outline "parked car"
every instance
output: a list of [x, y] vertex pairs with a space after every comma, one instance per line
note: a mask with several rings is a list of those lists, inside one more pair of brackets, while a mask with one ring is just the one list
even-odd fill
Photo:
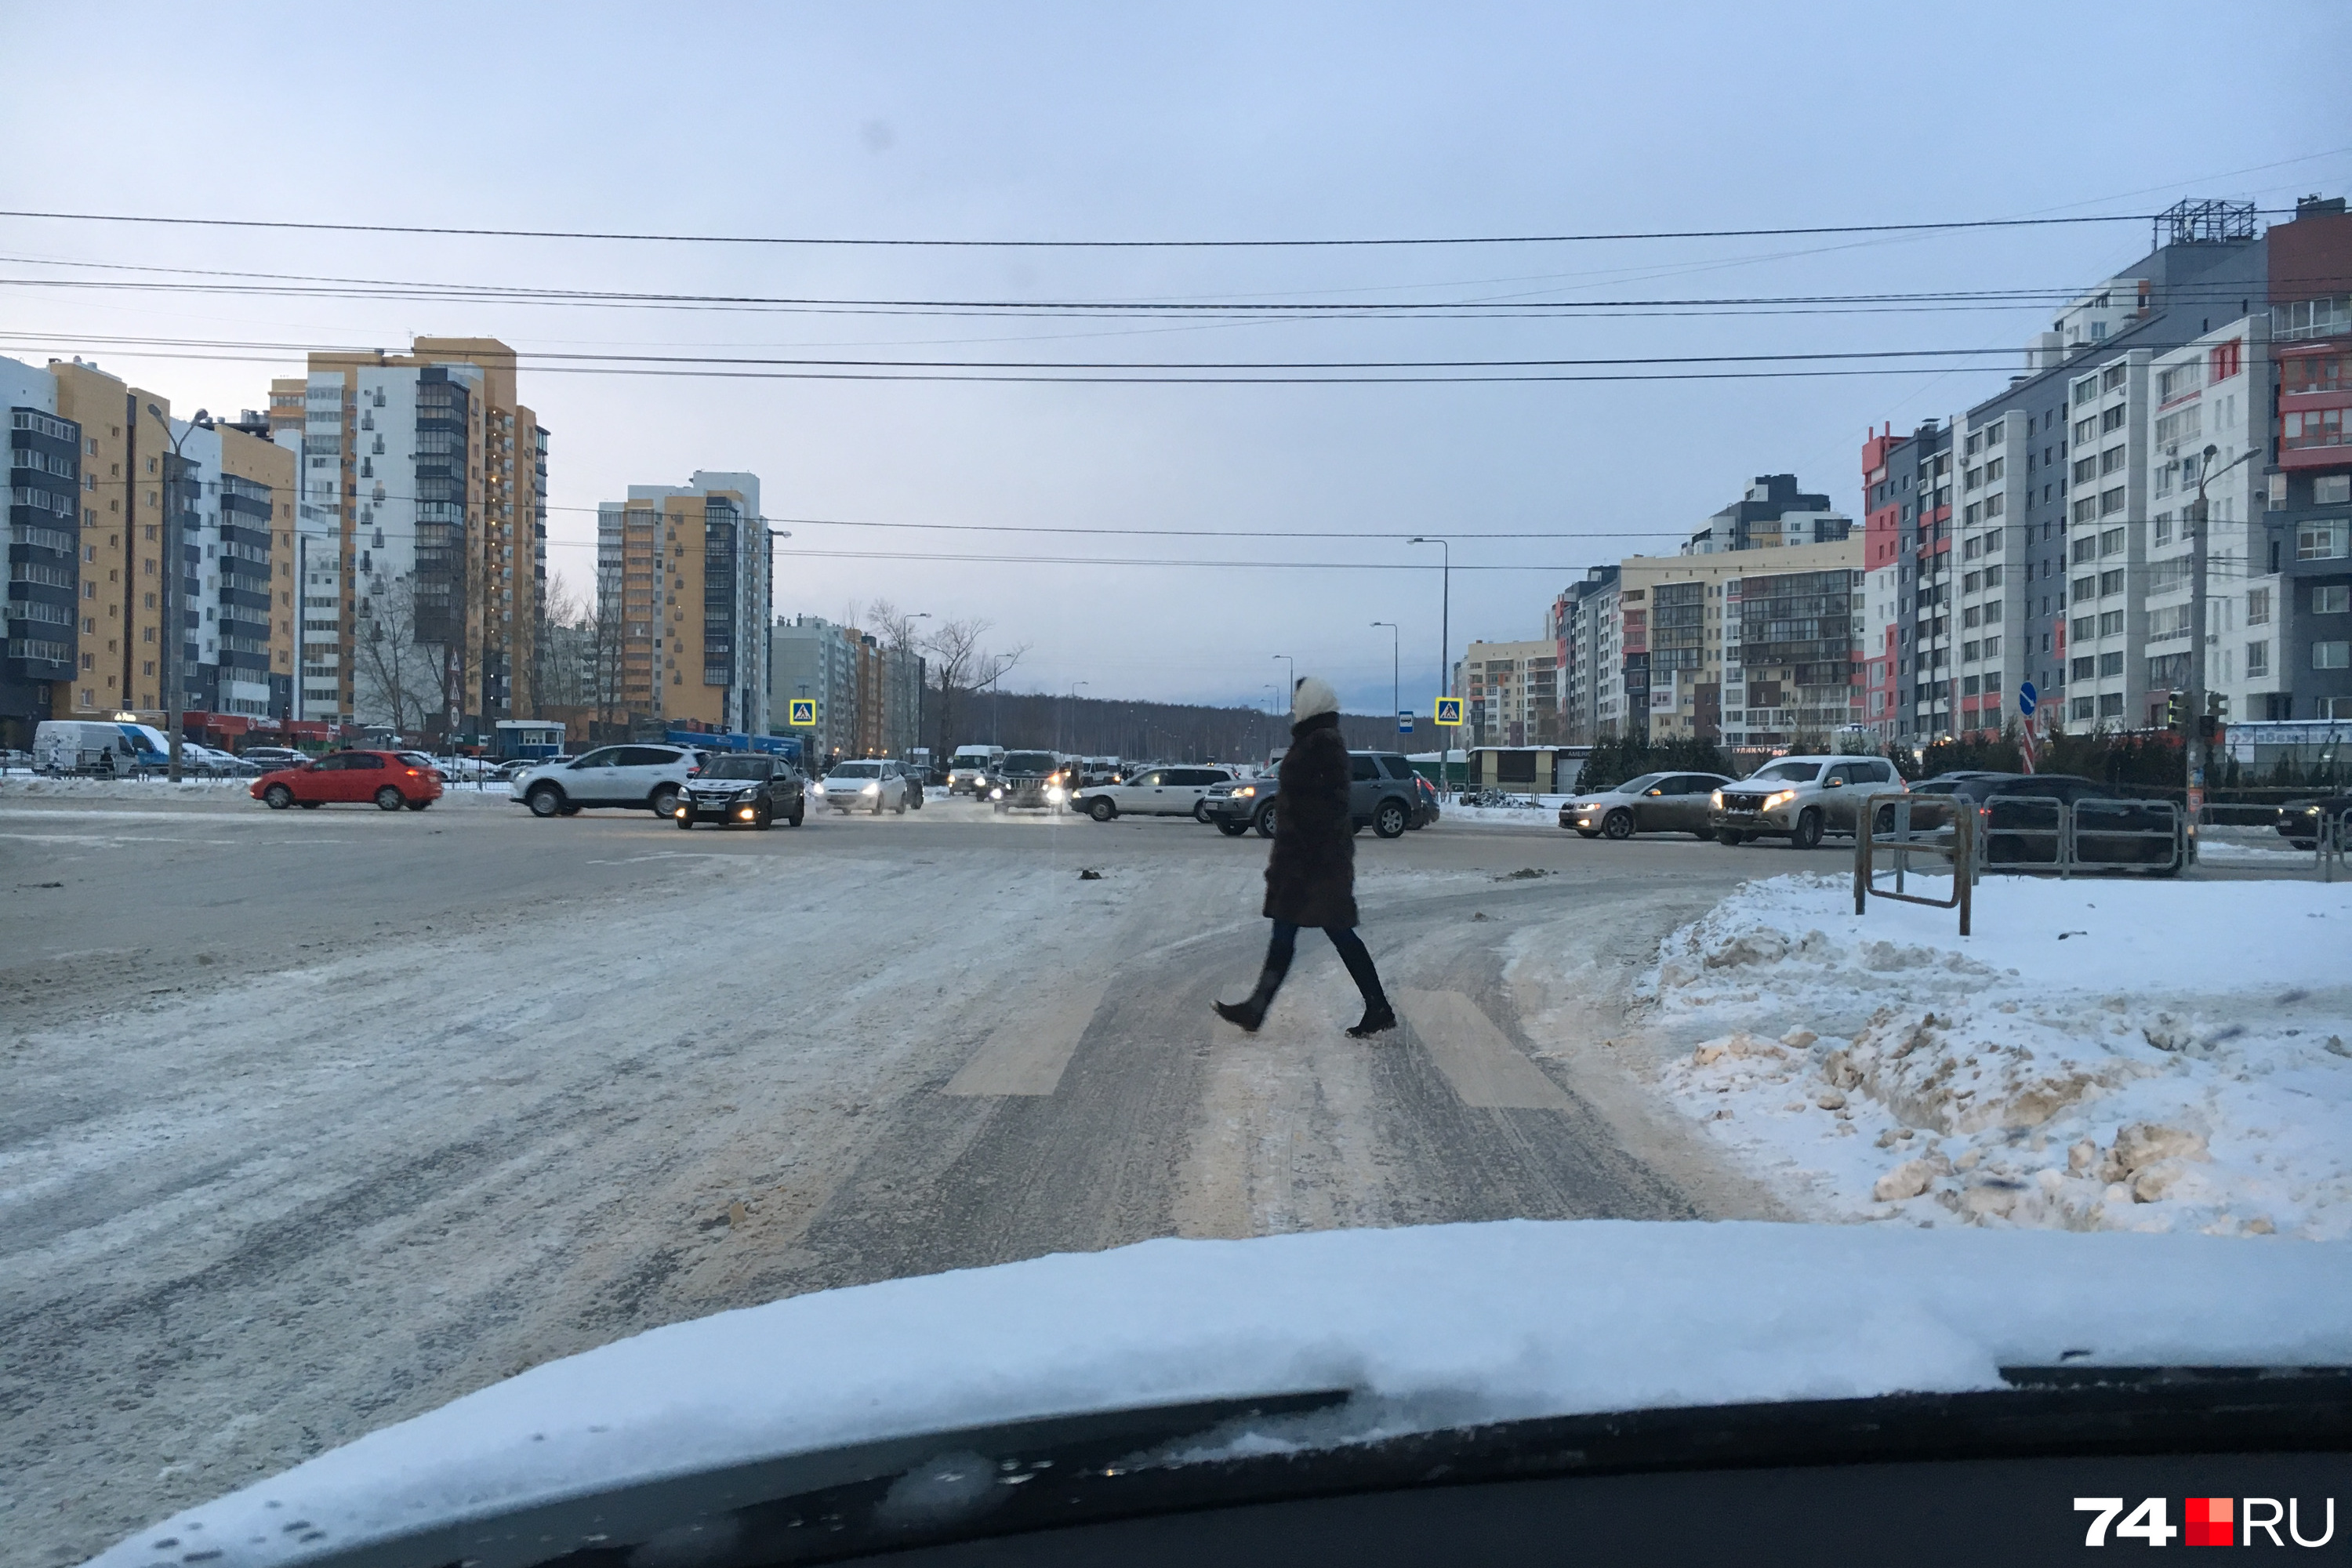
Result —
[[1846, 755], [1818, 755], [1778, 758], [1746, 779], [1714, 790], [1710, 797], [1709, 826], [1723, 843], [1734, 847], [1765, 836], [1787, 837], [1795, 848], [1813, 848], [1827, 832], [1853, 833], [1864, 803], [1880, 795], [1903, 793], [1906, 787], [1885, 759]]
[[[1426, 791], [1406, 758], [1399, 753], [1351, 752], [1350, 814], [1357, 831], [1370, 826], [1381, 838], [1396, 838], [1411, 828], [1435, 819], [1434, 790]], [[1278, 805], [1276, 778], [1236, 781], [1234, 786], [1204, 798], [1199, 810], [1203, 820], [1214, 822], [1224, 834], [1234, 837], [1253, 826], [1263, 837], [1274, 836]]]
[[1122, 782], [1082, 787], [1071, 802], [1072, 809], [1084, 812], [1098, 822], [1109, 822], [1119, 815], [1159, 816], [1192, 816], [1205, 822], [1205, 800], [1214, 787], [1235, 781], [1235, 770], [1224, 765], [1155, 765], [1130, 772]]
[[2308, 850], [2316, 848], [2322, 816], [2336, 818], [2340, 836], [2352, 826], [2352, 794], [2341, 794], [2328, 797], [2289, 801], [2280, 808], [2275, 830], [2299, 849]]
[[699, 773], [688, 780], [677, 797], [673, 817], [680, 829], [690, 829], [700, 820], [726, 826], [739, 823], [766, 831], [778, 817], [795, 828], [803, 824], [805, 811], [805, 781], [798, 770], [781, 759], [765, 754], [728, 752], [711, 757]]
[[510, 784], [511, 798], [542, 818], [573, 815], [586, 807], [645, 808], [664, 818], [673, 816], [679, 791], [702, 769], [704, 754], [690, 748], [657, 743], [604, 746], [567, 762], [541, 763], [515, 777]]
[[864, 807], [877, 816], [886, 809], [903, 814], [907, 807], [907, 781], [898, 763], [879, 760], [840, 762], [810, 793], [841, 814]]
[[1068, 808], [1073, 774], [1068, 763], [1055, 752], [1040, 751], [1013, 751], [1006, 752], [986, 792], [994, 812], [1002, 813], [1013, 809], [1061, 810]]
[[412, 766], [397, 752], [366, 750], [332, 752], [296, 767], [269, 772], [249, 784], [250, 795], [276, 811], [297, 805], [310, 810], [329, 803], [372, 803], [383, 811], [424, 811], [443, 794], [441, 778], [429, 770]]
[[[2074, 807], [2074, 860], [2084, 867], [2147, 867], [2166, 875], [2185, 862], [2187, 827], [2182, 816], [2165, 802], [2142, 795], [2134, 789], [2075, 775], [1970, 772], [1941, 775], [1913, 784], [1909, 793], [1924, 804], [1939, 797], [1975, 807], [1983, 864], [2008, 867], [2056, 866], [2059, 859], [2060, 806]], [[1948, 844], [1951, 833], [1948, 812], [1918, 818], [1914, 836]], [[1893, 831], [1893, 806], [1883, 801], [1874, 807], [1873, 819], [1881, 834]]]
[[269, 745], [247, 746], [241, 754], [244, 760], [266, 772], [286, 767], [298, 766], [310, 760], [310, 754], [296, 748]]
[[1614, 840], [1627, 839], [1641, 832], [1685, 832], [1704, 840], [1716, 836], [1712, 822], [1714, 791], [1735, 781], [1711, 773], [1661, 772], [1643, 774], [1608, 788], [1573, 796], [1559, 808], [1559, 826], [1590, 839], [1604, 836]]
[[950, 795], [968, 793], [982, 796], [1006, 754], [1001, 746], [971, 744], [958, 747], [950, 758], [946, 784]]

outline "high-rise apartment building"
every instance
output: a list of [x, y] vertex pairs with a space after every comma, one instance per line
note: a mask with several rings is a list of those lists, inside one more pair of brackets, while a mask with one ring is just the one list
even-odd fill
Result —
[[1548, 629], [1555, 645], [1560, 709], [1559, 737], [1567, 744], [1591, 744], [1601, 733], [1603, 710], [1621, 685], [1613, 647], [1605, 647], [1603, 628], [1618, 625], [1617, 585], [1621, 569], [1616, 564], [1590, 567], [1585, 577], [1561, 592], [1547, 613]]
[[1558, 737], [1559, 715], [1558, 641], [1555, 637], [1501, 643], [1471, 641], [1454, 672], [1454, 690], [1464, 698], [1470, 745], [1525, 745], [1554, 742]]
[[790, 700], [803, 698], [816, 702], [816, 725], [795, 732], [806, 734], [812, 756], [822, 758], [836, 752], [857, 753], [858, 647], [864, 634], [821, 617], [804, 615], [775, 621], [770, 635], [770, 710], [772, 724], [790, 719]]
[[165, 717], [176, 653], [184, 707], [204, 711], [227, 697], [242, 717], [280, 716], [290, 651], [293, 576], [280, 541], [291, 525], [291, 459], [242, 430], [172, 419], [169, 401], [76, 359], [38, 367], [0, 359], [0, 398], [9, 409], [8, 575], [5, 653], [0, 658], [0, 716], [12, 743], [25, 743], [40, 719], [132, 712], [159, 724]]
[[1795, 474], [1758, 475], [1741, 499], [1717, 512], [1684, 543], [1682, 554], [1705, 554], [1843, 541], [1852, 531], [1852, 520], [1831, 507], [1827, 494], [1801, 492]]
[[302, 605], [300, 668], [294, 699], [300, 716], [386, 723], [446, 736], [484, 734], [498, 719], [530, 716], [537, 701], [530, 689], [546, 577], [546, 431], [518, 397], [514, 353], [497, 340], [416, 337], [408, 354], [314, 353], [305, 379], [272, 382], [272, 430], [300, 432], [301, 484], [296, 543]]
[[770, 643], [772, 605], [769, 534], [760, 506], [760, 480], [750, 473], [697, 471], [686, 486], [630, 486], [625, 500], [599, 505], [599, 605], [618, 605], [616, 706], [631, 724], [649, 728], [682, 724], [763, 735], [770, 732]]

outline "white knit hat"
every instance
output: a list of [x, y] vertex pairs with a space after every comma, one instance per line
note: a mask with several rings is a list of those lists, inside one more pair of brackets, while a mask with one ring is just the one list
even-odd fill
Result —
[[1296, 724], [1325, 713], [1337, 714], [1341, 707], [1335, 689], [1325, 680], [1312, 675], [1298, 679], [1294, 690], [1293, 719]]

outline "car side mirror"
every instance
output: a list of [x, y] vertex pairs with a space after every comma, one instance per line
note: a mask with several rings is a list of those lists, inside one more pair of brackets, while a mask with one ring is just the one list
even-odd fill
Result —
[[1843, 778], [1833, 777], [1823, 781], [1823, 788], [1835, 788], [1843, 787], [1845, 782]]

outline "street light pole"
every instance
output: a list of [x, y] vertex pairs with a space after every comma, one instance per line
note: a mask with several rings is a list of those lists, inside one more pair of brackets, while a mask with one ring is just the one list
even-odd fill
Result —
[[1075, 732], [1075, 725], [1070, 717], [1070, 711], [1075, 706], [1076, 689], [1082, 687], [1089, 686], [1090, 682], [1084, 680], [1071, 682], [1065, 709], [1066, 723], [1071, 731]]
[[1370, 624], [1372, 627], [1388, 626], [1392, 631], [1392, 710], [1401, 717], [1401, 631], [1396, 623], [1377, 620]]
[[[164, 477], [165, 515], [163, 521], [164, 574], [159, 595], [164, 636], [159, 668], [163, 679], [169, 782], [176, 784], [183, 781], [184, 674], [180, 668], [183, 613], [176, 584], [184, 575], [178, 487], [184, 482], [182, 449], [187, 436], [208, 416], [205, 409], [198, 409], [181, 436], [172, 437], [172, 463]], [[166, 436], [170, 437], [170, 422], [155, 403], [147, 404], [147, 413], [163, 425]]]
[[2206, 755], [2204, 740], [2208, 585], [2208, 481], [2253, 455], [2252, 447], [2217, 470], [2210, 466], [2220, 447], [2210, 444], [2203, 448], [2199, 464], [2198, 495], [2192, 515], [2191, 593], [2190, 615], [2192, 641], [2189, 658], [2185, 752], [2188, 820], [2193, 827], [2201, 814]]
[[[1438, 693], [1448, 694], [1448, 661], [1450, 658], [1450, 541], [1433, 536], [1414, 536], [1407, 542], [1412, 544], [1437, 544], [1444, 552], [1442, 560], [1441, 653], [1438, 669]], [[1450, 793], [1450, 749], [1443, 728], [1439, 728], [1441, 774], [1440, 794]]]
[[1291, 655], [1276, 655], [1271, 658], [1286, 662], [1286, 693], [1295, 693], [1297, 687], [1297, 679], [1295, 673], [1295, 660]]

